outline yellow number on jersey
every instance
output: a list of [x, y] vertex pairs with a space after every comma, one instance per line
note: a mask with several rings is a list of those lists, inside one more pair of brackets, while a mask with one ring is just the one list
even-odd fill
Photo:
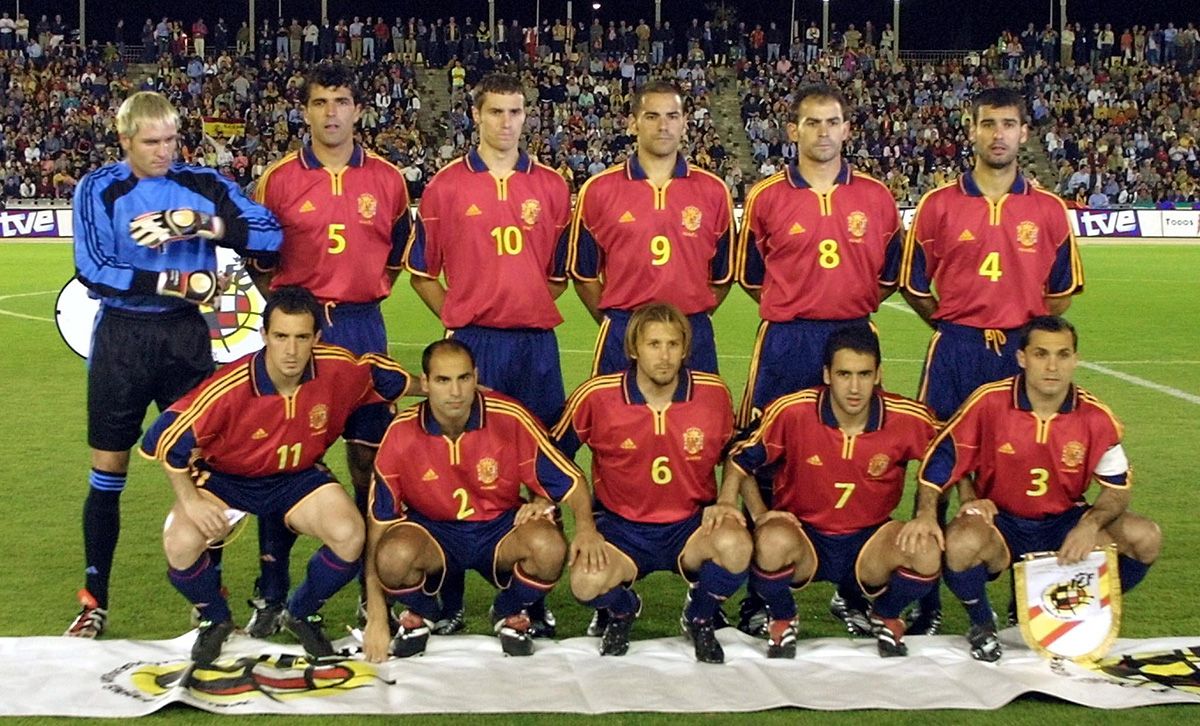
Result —
[[282, 470], [288, 467], [288, 454], [290, 449], [291, 455], [291, 465], [293, 468], [298, 466], [301, 457], [302, 443], [296, 443], [290, 446], [284, 444], [277, 448], [276, 452], [279, 457], [279, 463], [278, 468]]
[[343, 234], [345, 228], [345, 224], [329, 224], [328, 229], [328, 238], [330, 242], [328, 253], [332, 255], [341, 254], [345, 250], [347, 243], [346, 239]]
[[665, 456], [659, 456], [652, 461], [651, 474], [651, 478], [654, 484], [659, 485], [665, 485], [670, 483], [673, 478], [673, 474], [669, 466], [669, 457]]
[[465, 520], [474, 514], [476, 510], [469, 506], [468, 493], [465, 488], [459, 488], [453, 491], [453, 496], [459, 500], [459, 509], [456, 516], [458, 520]]
[[1030, 470], [1031, 479], [1031, 488], [1025, 491], [1027, 496], [1034, 497], [1039, 497], [1044, 495], [1048, 490], [1048, 480], [1050, 475], [1047, 469], [1041, 468], [1035, 468]]
[[490, 232], [496, 242], [497, 256], [510, 255], [516, 255], [520, 254], [523, 248], [523, 236], [522, 231], [519, 227], [513, 226], [498, 227], [493, 228]]
[[835, 482], [834, 487], [843, 491], [840, 497], [834, 508], [837, 509], [843, 509], [856, 488], [856, 484], [852, 482]]
[[838, 253], [838, 244], [836, 240], [830, 239], [825, 239], [818, 245], [819, 259], [818, 261], [820, 266], [825, 269], [835, 269], [840, 263], [840, 257]]
[[669, 260], [671, 256], [671, 246], [669, 238], [663, 235], [657, 235], [652, 238], [650, 242], [650, 250], [654, 258], [651, 265], [660, 266], [665, 265]]
[[994, 251], [987, 254], [979, 268], [979, 274], [990, 279], [991, 282], [997, 282], [1003, 274], [1001, 269], [999, 252]]

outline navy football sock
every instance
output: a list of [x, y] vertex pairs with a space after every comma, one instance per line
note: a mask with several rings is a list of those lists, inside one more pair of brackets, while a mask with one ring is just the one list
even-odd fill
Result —
[[898, 618], [903, 609], [926, 593], [930, 589], [936, 587], [940, 578], [940, 573], [929, 576], [925, 576], [904, 568], [897, 568], [890, 576], [887, 589], [883, 594], [876, 598], [873, 604], [873, 609], [876, 614], [885, 618]]
[[207, 551], [202, 553], [199, 559], [188, 568], [180, 570], [168, 567], [168, 578], [177, 590], [196, 606], [202, 619], [214, 622], [223, 622], [231, 619], [231, 614], [226, 600], [220, 593], [221, 581], [220, 572], [213, 564]]
[[1142, 562], [1134, 558], [1123, 555], [1119, 555], [1118, 560], [1119, 577], [1121, 586], [1123, 592], [1128, 592], [1138, 585], [1148, 572], [1150, 565]]
[[428, 579], [423, 577], [420, 582], [410, 587], [383, 588], [389, 605], [394, 602], [402, 603], [405, 608], [430, 621], [435, 621], [439, 614], [439, 607], [435, 596], [426, 593], [423, 589]]
[[638, 601], [633, 589], [623, 584], [621, 584], [591, 600], [581, 603], [587, 607], [598, 610], [607, 609], [609, 613], [617, 617], [623, 617], [634, 614], [638, 607]]
[[973, 625], [980, 625], [993, 622], [994, 618], [986, 590], [988, 572], [985, 565], [981, 564], [961, 572], [947, 569], [942, 573], [948, 587], [963, 604]]
[[465, 572], [461, 570], [448, 568], [444, 573], [442, 585], [438, 593], [444, 615], [448, 616], [456, 612], [464, 609], [465, 587]]
[[83, 507], [83, 534], [85, 550], [85, 586], [101, 608], [108, 608], [109, 580], [120, 528], [120, 496], [125, 486], [127, 477], [125, 473], [103, 472], [92, 468], [89, 475], [89, 491]]
[[687, 619], [693, 621], [707, 621], [713, 618], [721, 603], [736, 592], [748, 578], [748, 571], [733, 573], [710, 560], [702, 563], [696, 585], [692, 589], [690, 601], [685, 613]]
[[258, 595], [269, 603], [281, 603], [285, 601], [290, 587], [290, 576], [289, 572], [290, 552], [297, 538], [296, 534], [285, 525], [282, 517], [271, 515], [258, 518], [258, 528], [260, 567], [260, 574], [256, 584]]
[[751, 568], [749, 578], [752, 588], [764, 601], [770, 613], [772, 619], [792, 620], [797, 614], [796, 605], [790, 587], [795, 571], [795, 566], [790, 566], [781, 570], [770, 572], [765, 572], [755, 567]]
[[541, 599], [554, 587], [555, 583], [542, 581], [527, 575], [518, 564], [514, 566], [509, 585], [498, 593], [493, 606], [495, 617], [507, 617], [515, 614], [526, 608], [531, 604]]
[[[933, 587], [924, 595], [919, 600], [919, 609], [924, 612], [940, 611], [942, 607], [940, 592], [940, 587]], [[937, 505], [937, 515], [939, 524], [944, 526], [947, 521], [949, 502], [945, 500], [940, 500]]]
[[295, 590], [288, 602], [287, 610], [293, 617], [304, 618], [318, 611], [324, 604], [326, 600], [355, 578], [360, 566], [360, 560], [347, 562], [338, 557], [329, 547], [324, 545], [313, 554], [308, 563], [306, 580]]

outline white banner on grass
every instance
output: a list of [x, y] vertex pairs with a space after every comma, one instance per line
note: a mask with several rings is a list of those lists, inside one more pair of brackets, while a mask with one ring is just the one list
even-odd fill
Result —
[[1200, 681], [1197, 677], [1200, 637], [1118, 642], [1102, 668], [1044, 659], [1025, 647], [1015, 628], [1001, 633], [1006, 652], [998, 664], [972, 661], [962, 636], [909, 637], [909, 657], [881, 659], [873, 641], [830, 638], [802, 641], [795, 661], [767, 660], [763, 642], [726, 628], [718, 633], [728, 659], [722, 667], [695, 663], [691, 646], [682, 637], [635, 641], [626, 657], [598, 657], [595, 637], [538, 644], [532, 658], [504, 658], [495, 638], [480, 636], [434, 637], [424, 657], [375, 665], [356, 659], [313, 667], [297, 656], [299, 649], [234, 635], [217, 666], [195, 670], [186, 659], [194, 634], [167, 641], [80, 640], [57, 637], [0, 638], [0, 715], [124, 717], [149, 714], [171, 703], [184, 703], [209, 712], [234, 714], [559, 712], [566, 713], [650, 712], [744, 712], [791, 706], [823, 710], [865, 709], [996, 709], [1023, 694], [1037, 692], [1095, 708], [1121, 708], [1167, 704], [1200, 704]]

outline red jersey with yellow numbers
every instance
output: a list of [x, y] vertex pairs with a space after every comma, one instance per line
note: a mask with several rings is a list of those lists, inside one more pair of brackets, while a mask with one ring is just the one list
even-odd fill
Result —
[[1083, 500], [1093, 476], [1104, 486], [1123, 488], [1130, 486], [1128, 465], [1120, 445], [1124, 429], [1110, 409], [1085, 390], [1073, 386], [1058, 412], [1046, 421], [1033, 412], [1027, 394], [1023, 374], [979, 387], [950, 420], [927, 452], [919, 473], [919, 483], [945, 490], [968, 474], [974, 474], [976, 496], [992, 500], [1000, 511], [1026, 518], [1039, 519], [1063, 513]]
[[561, 501], [583, 482], [583, 473], [550, 442], [545, 430], [532, 414], [515, 400], [497, 393], [477, 393], [465, 431], [453, 439], [444, 435], [427, 402], [417, 404], [400, 413], [385, 434], [375, 460], [375, 477], [371, 492], [370, 515], [379, 522], [400, 519], [409, 508], [430, 519], [440, 521], [489, 521], [523, 504], [521, 485], [553, 501]]
[[1030, 184], [1019, 173], [1010, 191], [995, 204], [982, 194], [969, 171], [953, 183], [928, 192], [920, 201], [906, 239], [899, 284], [914, 295], [929, 297], [936, 291], [938, 302], [936, 319], [978, 328], [1017, 329], [1035, 316], [1047, 314], [1044, 297], [1064, 297], [1083, 291], [1082, 264], [1063, 200]]
[[628, 160], [589, 179], [579, 192], [570, 232], [568, 271], [575, 279], [589, 281], [602, 279], [604, 284], [599, 307], [606, 309], [632, 310], [651, 301], [670, 302], [689, 315], [714, 310], [717, 301], [709, 285], [723, 285], [732, 279], [733, 216], [730, 192], [717, 176], [688, 164], [683, 155], [678, 155], [671, 179], [659, 189], [647, 177], [634, 154]]
[[747, 198], [737, 248], [736, 268], [739, 282], [748, 289], [761, 289], [760, 317], [771, 322], [786, 322], [797, 319], [840, 320], [862, 318], [879, 309], [879, 286], [896, 285], [902, 242], [901, 226], [897, 207], [888, 188], [844, 163], [833, 188], [824, 193], [814, 191], [794, 164], [754, 185]]
[[472, 325], [511, 329], [516, 328], [552, 329], [563, 321], [545, 280], [565, 281], [566, 231], [570, 216], [570, 192], [562, 175], [521, 153], [514, 171], [501, 179], [491, 173], [474, 148], [466, 156], [447, 165], [433, 177], [421, 198], [416, 225], [405, 255], [405, 266], [412, 274], [432, 278], [445, 274], [447, 290], [440, 320], [449, 329]]
[[280, 221], [284, 236], [278, 264], [271, 281], [272, 289], [287, 285], [300, 285], [310, 290], [321, 302], [364, 303], [386, 298], [392, 289], [388, 269], [400, 269], [402, 254], [410, 232], [409, 197], [404, 176], [397, 167], [357, 145], [346, 168], [336, 173], [323, 166], [307, 145], [300, 150], [288, 154], [267, 169], [255, 186], [255, 200], [270, 209]]
[[595, 377], [585, 382], [573, 393], [560, 420], [551, 433], [562, 449], [572, 455], [585, 443], [592, 451], [592, 473], [596, 499], [603, 508], [633, 522], [668, 523], [682, 521], [717, 499], [716, 465], [720, 462], [722, 450], [732, 435], [733, 418], [732, 398], [723, 381], [715, 375], [682, 369], [672, 402], [662, 412], [650, 408], [636, 383], [636, 371], [631, 369], [623, 373]]
[[267, 372], [265, 350], [249, 355], [227, 365], [163, 412], [145, 434], [139, 453], [164, 462], [176, 469], [186, 469], [196, 456], [203, 460], [206, 467], [225, 474], [246, 477], [260, 477], [304, 470], [314, 465], [341, 435], [348, 416], [361, 405], [395, 400], [412, 384], [412, 379], [397, 363], [383, 356], [369, 354], [360, 358], [337, 346], [317, 344], [297, 390], [289, 396], [277, 392]]
[[732, 462], [747, 473], [773, 469], [773, 508], [792, 513], [805, 525], [827, 534], [846, 534], [886, 522], [902, 498], [907, 461], [920, 459], [936, 431], [936, 418], [924, 404], [890, 393], [877, 391], [871, 400], [867, 426], [861, 434], [849, 435], [840, 429], [833, 411], [828, 387], [817, 387], [781, 397], [768, 406], [760, 422], [748, 438], [733, 448]]

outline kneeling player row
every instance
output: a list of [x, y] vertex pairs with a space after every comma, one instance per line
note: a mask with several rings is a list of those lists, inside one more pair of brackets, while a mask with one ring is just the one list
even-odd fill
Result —
[[[677, 570], [691, 585], [681, 624], [703, 662], [724, 660], [714, 632], [722, 603], [745, 583], [766, 603], [769, 657], [792, 657], [796, 646], [796, 607], [790, 590], [817, 579], [848, 585], [870, 597], [869, 618], [882, 655], [904, 655], [902, 610], [944, 577], [971, 613], [971, 655], [993, 661], [1001, 655], [984, 584], [1026, 551], [1059, 550], [1061, 559], [1078, 560], [1095, 545], [1117, 542], [1126, 590], [1138, 581], [1157, 554], [1160, 537], [1153, 523], [1126, 511], [1130, 489], [1118, 422], [1105, 407], [1070, 381], [1076, 358], [1074, 329], [1058, 317], [1034, 320], [1021, 343], [1022, 375], [980, 388], [941, 431], [925, 406], [879, 389], [879, 341], [865, 325], [836, 332], [824, 352], [825, 385], [777, 399], [729, 450], [719, 492], [715, 472], [733, 435], [732, 399], [721, 379], [682, 367], [691, 340], [687, 319], [671, 306], [650, 304], [632, 316], [625, 340], [631, 368], [584, 382], [549, 435], [523, 407], [503, 395], [478, 390], [472, 351], [454, 338], [435, 342], [423, 354], [421, 387], [428, 400], [400, 412], [389, 428], [376, 458], [365, 544], [367, 619], [363, 648], [371, 661], [422, 653], [441, 609], [436, 598], [445, 575], [473, 568], [499, 588], [491, 616], [506, 654], [532, 653], [530, 610], [541, 602], [569, 563], [574, 597], [597, 611], [602, 654], [623, 655], [641, 605], [632, 583], [654, 570]], [[165, 536], [172, 581], [205, 617], [192, 654], [197, 661], [213, 661], [232, 627], [217, 572], [204, 548], [227, 532], [226, 508], [283, 517], [291, 529], [323, 539], [282, 619], [315, 658], [333, 654], [313, 615], [327, 598], [355, 577], [365, 529], [349, 498], [317, 462], [354, 406], [411, 392], [413, 382], [397, 365], [377, 356], [358, 358], [316, 343], [318, 318], [310, 295], [276, 293], [266, 314], [267, 349], [223, 370], [164, 414], [147, 435], [143, 450], [164, 461], [178, 497]], [[892, 521], [909, 460], [922, 460], [918, 513], [912, 522]], [[934, 513], [940, 495], [973, 472], [974, 483], [960, 485], [961, 513], [943, 533]], [[570, 457], [585, 443], [592, 450], [594, 498]], [[559, 501], [573, 508], [576, 535], [568, 545], [552, 516]], [[1094, 476], [1104, 488], [1090, 508], [1082, 496]], [[752, 535], [737, 502], [740, 494], [754, 525]], [[406, 606], [395, 624], [389, 614], [393, 601]]]

